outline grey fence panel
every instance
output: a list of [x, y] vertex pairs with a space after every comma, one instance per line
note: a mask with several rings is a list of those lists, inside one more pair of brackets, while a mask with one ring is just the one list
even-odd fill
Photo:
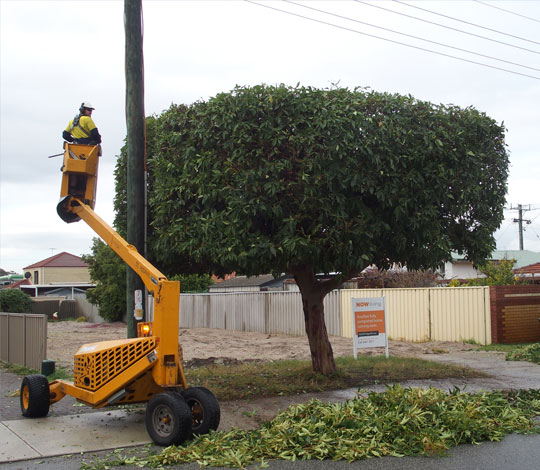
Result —
[[329, 335], [338, 336], [342, 335], [341, 309], [341, 305], [340, 290], [335, 290], [326, 295], [324, 300], [325, 322], [327, 329]]
[[9, 333], [8, 344], [8, 362], [9, 362], [21, 365], [26, 365], [25, 356], [25, 321], [24, 314], [11, 314], [8, 318], [9, 323], [8, 328]]
[[46, 358], [47, 334], [47, 315], [8, 313], [0, 313], [0, 359], [4, 361], [25, 366], [36, 370], [40, 370], [42, 361]]
[[[301, 297], [299, 292], [237, 292], [235, 293], [185, 294], [181, 295], [180, 320], [180, 328], [212, 328], [278, 334], [305, 335], [305, 328]], [[326, 296], [324, 304], [326, 325], [330, 335], [341, 335], [340, 295], [337, 290]]]
[[186, 294], [180, 295], [180, 305], [179, 324], [180, 328], [194, 328], [194, 318], [193, 320], [195, 310], [193, 307], [195, 297]]
[[78, 293], [74, 294], [74, 299], [77, 304], [77, 316], [84, 315], [88, 322], [95, 323], [100, 323], [105, 321], [99, 314], [99, 310], [97, 306], [92, 304], [87, 300], [86, 293], [82, 294]]
[[242, 300], [240, 309], [242, 317], [242, 322], [240, 331], [245, 331], [265, 333], [267, 332], [267, 295], [262, 296], [257, 293], [252, 293], [250, 294], [244, 294]]
[[301, 297], [299, 293], [295, 292], [280, 292], [269, 295], [268, 333], [275, 334], [280, 334], [301, 335], [305, 334], [305, 325]]
[[8, 315], [4, 313], [0, 313], [0, 360], [4, 361], [8, 361], [9, 329], [9, 320]]
[[41, 315], [27, 315], [25, 318], [25, 366], [40, 371], [42, 362], [47, 356], [47, 321], [45, 317]]

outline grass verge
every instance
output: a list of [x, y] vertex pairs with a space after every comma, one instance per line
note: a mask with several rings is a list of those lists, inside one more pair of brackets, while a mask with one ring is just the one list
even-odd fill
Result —
[[359, 356], [357, 360], [352, 357], [344, 357], [336, 358], [337, 372], [327, 376], [312, 372], [311, 361], [288, 360], [271, 362], [250, 362], [237, 365], [217, 365], [185, 370], [188, 382], [192, 386], [203, 386], [211, 390], [219, 400], [233, 400], [316, 392], [361, 387], [371, 384], [397, 382], [408, 380], [481, 377], [486, 375], [465, 367], [428, 361], [416, 358], [371, 356]]
[[[34, 374], [40, 374], [40, 372], [30, 368], [23, 366], [11, 363], [0, 361], [0, 368], [1, 370], [23, 376]], [[61, 367], [57, 366], [55, 368], [55, 372], [47, 377], [50, 382], [54, 380], [63, 379], [68, 380], [72, 379], [72, 375], [70, 371]]]
[[494, 344], [482, 347], [481, 350], [490, 351], [497, 351], [506, 353], [506, 360], [511, 361], [525, 361], [540, 364], [540, 345], [539, 341], [534, 343], [523, 343], [501, 344]]
[[516, 349], [520, 349], [535, 343], [513, 343], [509, 344], [492, 344], [478, 347], [478, 350], [492, 352], [490, 351], [510, 353], [516, 350]]
[[[218, 400], [242, 400], [274, 396], [307, 393], [353, 388], [360, 388], [370, 384], [399, 382], [409, 380], [482, 377], [486, 375], [465, 367], [428, 361], [416, 358], [372, 356], [359, 356], [357, 360], [351, 357], [336, 358], [337, 372], [327, 376], [312, 372], [311, 360], [288, 360], [269, 362], [248, 362], [232, 365], [214, 365], [185, 369], [189, 386], [203, 386], [213, 391]], [[28, 368], [0, 361], [0, 366], [3, 370], [21, 375], [35, 374], [39, 372]], [[57, 366], [55, 373], [48, 377], [49, 381], [60, 379], [72, 379], [70, 371]]]

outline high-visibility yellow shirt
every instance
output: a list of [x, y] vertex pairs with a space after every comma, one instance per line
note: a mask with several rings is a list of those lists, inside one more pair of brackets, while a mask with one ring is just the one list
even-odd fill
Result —
[[91, 117], [87, 116], [80, 116], [78, 125], [73, 126], [73, 122], [75, 118], [71, 120], [69, 124], [65, 130], [71, 134], [75, 139], [79, 139], [86, 138], [90, 137], [91, 131], [96, 128], [96, 126], [93, 121]]

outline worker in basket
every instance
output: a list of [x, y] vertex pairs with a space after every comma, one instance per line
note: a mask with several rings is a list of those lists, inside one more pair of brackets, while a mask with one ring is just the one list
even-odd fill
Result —
[[91, 116], [92, 112], [95, 108], [88, 102], [83, 102], [80, 107], [79, 114], [70, 121], [67, 127], [63, 132], [63, 137], [67, 142], [72, 143], [88, 145], [99, 145], [98, 155], [102, 155], [101, 148], [101, 136]]

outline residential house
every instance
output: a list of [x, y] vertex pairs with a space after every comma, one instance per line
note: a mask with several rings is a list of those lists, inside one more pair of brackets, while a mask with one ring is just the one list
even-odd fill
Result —
[[540, 283], [540, 262], [518, 268], [513, 270], [514, 272], [521, 280], [536, 284]]
[[284, 281], [291, 277], [283, 276], [276, 279], [270, 273], [265, 275], [253, 276], [249, 277], [245, 276], [239, 276], [220, 282], [209, 287], [209, 292], [212, 293], [235, 292], [255, 292], [277, 290], [284, 290]]
[[25, 276], [29, 278], [32, 283], [41, 285], [45, 284], [62, 283], [90, 283], [90, 277], [88, 265], [79, 257], [66, 252], [62, 252], [48, 258], [23, 268]]
[[[448, 280], [455, 279], [468, 279], [482, 277], [486, 277], [482, 273], [475, 268], [470, 261], [466, 260], [464, 256], [453, 252], [451, 262], [446, 262], [442, 271], [443, 278]], [[495, 250], [490, 257], [490, 261], [515, 260], [514, 269], [518, 269], [536, 263], [540, 263], [540, 253], [527, 250]]]

